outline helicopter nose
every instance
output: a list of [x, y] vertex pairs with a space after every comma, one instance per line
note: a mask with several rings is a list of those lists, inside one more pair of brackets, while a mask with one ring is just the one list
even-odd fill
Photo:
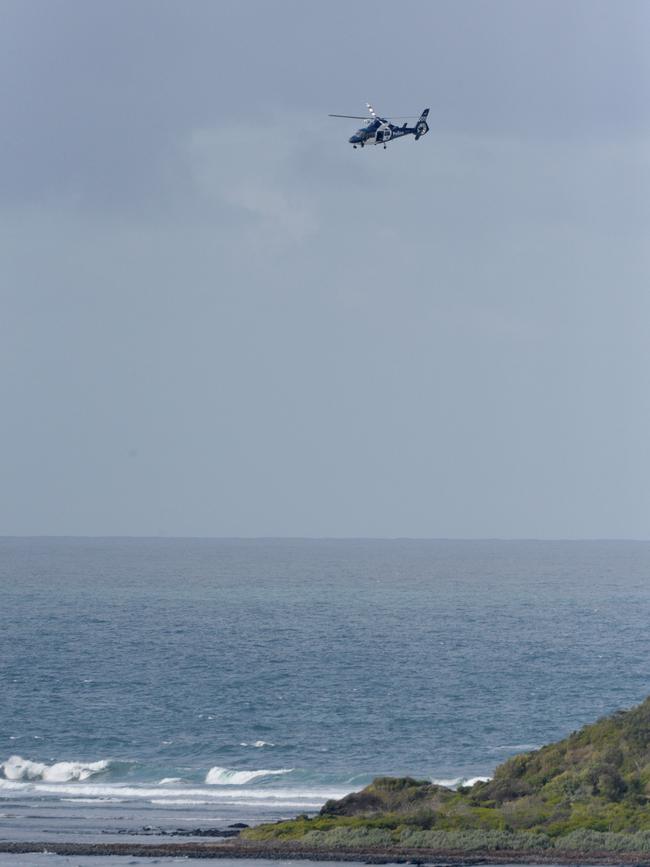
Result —
[[361, 140], [360, 136], [356, 135], [352, 135], [349, 139], [349, 143], [353, 143], [354, 144], [360, 142]]

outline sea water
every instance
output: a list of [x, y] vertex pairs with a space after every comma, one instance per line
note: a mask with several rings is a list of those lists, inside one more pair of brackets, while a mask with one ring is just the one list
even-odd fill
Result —
[[633, 705], [650, 693], [650, 544], [641, 542], [113, 539], [36, 539], [0, 539], [0, 840], [189, 840], [166, 836], [315, 812], [326, 800], [362, 787], [378, 774], [407, 775], [449, 783], [489, 776], [506, 757], [561, 737], [611, 711]]

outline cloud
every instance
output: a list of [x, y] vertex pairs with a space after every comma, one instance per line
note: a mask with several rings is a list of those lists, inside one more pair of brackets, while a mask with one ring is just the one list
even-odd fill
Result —
[[[0, 469], [8, 496], [0, 520], [8, 532], [124, 532], [251, 533], [464, 535], [549, 533], [612, 534], [611, 501], [622, 503], [616, 533], [642, 534], [639, 504], [650, 489], [643, 433], [650, 435], [650, 416], [641, 381], [647, 365], [648, 202], [650, 189], [645, 140], [624, 138], [592, 141], [526, 141], [507, 136], [430, 133], [426, 138], [360, 152], [346, 144], [348, 129], [306, 110], [200, 125], [182, 131], [160, 152], [151, 195], [106, 208], [97, 200], [60, 194], [30, 205], [5, 203], [0, 213], [3, 246], [2, 391], [6, 419]], [[595, 472], [608, 480], [602, 502], [583, 494]], [[565, 508], [556, 502], [558, 489], [568, 491]], [[635, 434], [621, 434], [621, 418]]]
[[259, 232], [270, 233], [278, 240], [298, 243], [318, 232], [318, 220], [315, 203], [302, 188], [292, 172], [300, 147], [296, 146], [290, 122], [269, 126], [262, 123], [230, 125], [211, 130], [196, 130], [190, 135], [187, 147], [191, 171], [198, 194], [214, 202], [244, 213], [254, 219], [255, 240], [259, 241]]

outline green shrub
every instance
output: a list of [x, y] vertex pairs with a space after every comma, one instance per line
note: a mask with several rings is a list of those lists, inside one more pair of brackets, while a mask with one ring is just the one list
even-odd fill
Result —
[[410, 848], [425, 848], [437, 850], [466, 851], [498, 851], [535, 850], [546, 849], [552, 846], [552, 842], [546, 834], [517, 833], [502, 831], [486, 831], [482, 830], [468, 831], [443, 831], [439, 830], [427, 831], [416, 831], [411, 829], [402, 831], [399, 842], [401, 847]]
[[362, 847], [385, 847], [394, 845], [394, 839], [390, 830], [381, 828], [361, 827], [340, 827], [327, 831], [311, 830], [301, 838], [301, 843], [318, 848], [332, 849]]
[[555, 847], [559, 850], [564, 850], [568, 851], [575, 850], [587, 852], [600, 851], [625, 852], [650, 852], [650, 832], [645, 831], [632, 834], [606, 833], [585, 829], [579, 829], [555, 840]]

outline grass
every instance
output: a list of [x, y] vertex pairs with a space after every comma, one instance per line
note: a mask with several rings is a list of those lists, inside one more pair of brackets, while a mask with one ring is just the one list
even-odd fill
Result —
[[614, 714], [537, 751], [517, 755], [499, 766], [491, 780], [455, 791], [413, 778], [378, 778], [360, 792], [326, 803], [319, 816], [260, 826], [244, 832], [243, 838], [260, 841], [297, 841], [315, 848], [396, 847], [472, 851], [556, 849], [569, 851], [650, 852], [650, 698], [634, 709]]

